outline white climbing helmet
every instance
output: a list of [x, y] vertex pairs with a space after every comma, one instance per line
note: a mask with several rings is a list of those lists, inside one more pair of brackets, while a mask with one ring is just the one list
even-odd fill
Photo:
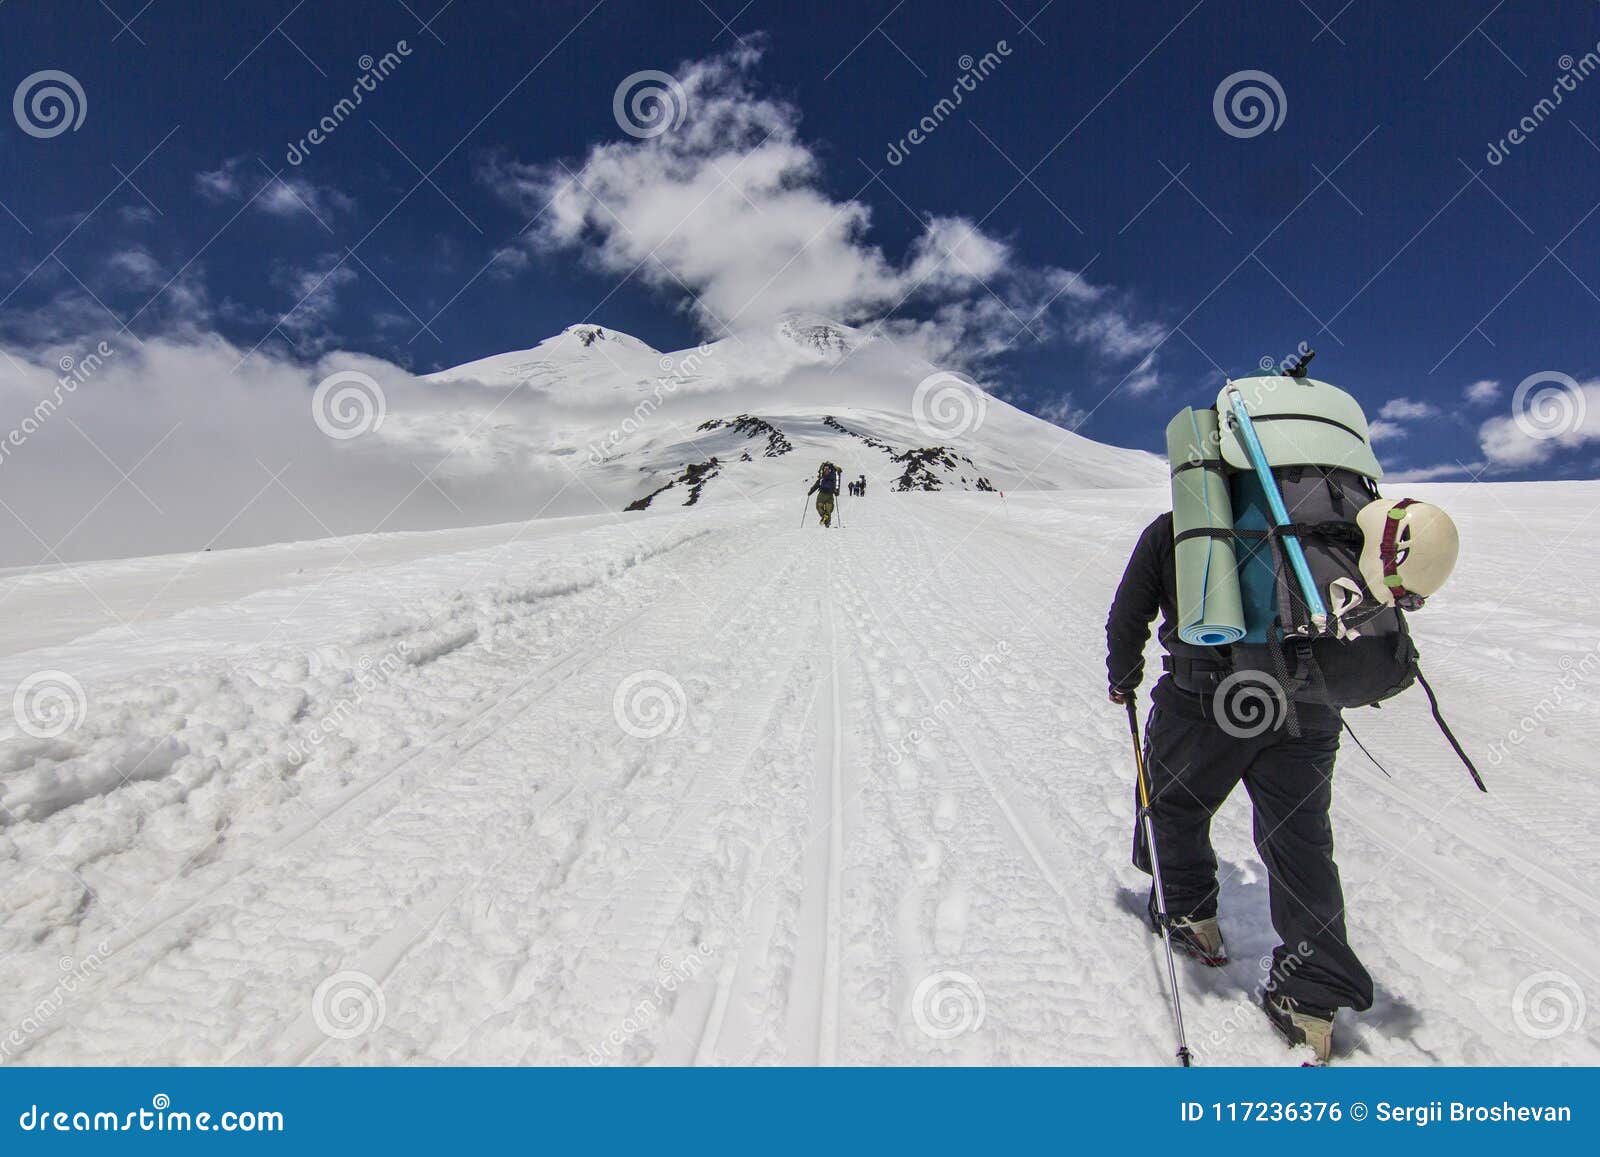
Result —
[[1374, 598], [1385, 605], [1397, 605], [1406, 610], [1419, 609], [1425, 599], [1440, 589], [1453, 571], [1459, 552], [1459, 533], [1452, 519], [1439, 507], [1411, 499], [1377, 500], [1366, 505], [1355, 518], [1364, 538], [1359, 564], [1364, 581]]

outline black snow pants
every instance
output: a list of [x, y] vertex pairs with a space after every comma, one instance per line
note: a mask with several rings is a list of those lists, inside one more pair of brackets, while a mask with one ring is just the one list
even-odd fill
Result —
[[[1212, 817], [1242, 780], [1253, 806], [1254, 841], [1268, 874], [1271, 921], [1282, 942], [1274, 951], [1271, 974], [1274, 989], [1315, 1010], [1369, 1009], [1373, 995], [1372, 980], [1347, 941], [1341, 880], [1334, 860], [1330, 816], [1332, 774], [1340, 738], [1338, 715], [1300, 712], [1302, 737], [1291, 737], [1283, 726], [1247, 738], [1230, 735], [1210, 716], [1210, 697], [1180, 690], [1168, 674], [1156, 684], [1146, 734], [1146, 758], [1152, 800], [1151, 816], [1169, 914], [1205, 918], [1217, 913], [1217, 861], [1209, 836]], [[1150, 872], [1141, 826], [1135, 823], [1134, 864]]]

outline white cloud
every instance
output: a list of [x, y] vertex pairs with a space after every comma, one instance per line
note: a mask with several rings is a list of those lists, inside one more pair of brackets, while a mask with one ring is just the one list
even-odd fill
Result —
[[1390, 400], [1379, 411], [1380, 417], [1393, 421], [1406, 421], [1436, 416], [1439, 412], [1436, 406], [1429, 403], [1402, 397]]
[[1491, 379], [1483, 379], [1470, 384], [1463, 391], [1464, 398], [1470, 403], [1476, 405], [1484, 405], [1493, 403], [1500, 397], [1502, 390], [1499, 382]]
[[1156, 366], [1156, 355], [1152, 353], [1146, 355], [1134, 369], [1123, 385], [1123, 389], [1135, 397], [1141, 396], [1155, 391], [1161, 385]]
[[131, 245], [112, 253], [106, 260], [106, 270], [119, 288], [142, 289], [159, 288], [167, 279], [158, 260], [140, 245]]
[[1472, 477], [1484, 469], [1485, 463], [1480, 461], [1471, 463], [1460, 463], [1440, 464], [1397, 471], [1386, 475], [1384, 479], [1385, 484], [1421, 483], [1457, 477]]
[[335, 338], [329, 324], [338, 311], [338, 291], [359, 279], [357, 273], [348, 263], [336, 264], [334, 258], [327, 258], [315, 266], [293, 269], [281, 274], [275, 279], [291, 296], [289, 310], [278, 322], [279, 329], [286, 332], [301, 352], [320, 352]]
[[204, 199], [217, 203], [254, 199], [250, 202], [255, 209], [278, 217], [311, 216], [325, 221], [336, 212], [350, 210], [355, 205], [351, 198], [331, 187], [317, 185], [300, 176], [274, 177], [270, 171], [259, 166], [252, 167], [242, 156], [227, 159], [219, 169], [197, 173], [196, 188]]
[[[384, 529], [424, 529], [520, 519], [554, 495], [548, 514], [591, 513], [621, 505], [599, 502], [585, 487], [571, 486], [567, 461], [546, 448], [566, 418], [527, 392], [506, 398], [475, 385], [424, 382], [388, 362], [345, 352], [303, 365], [260, 350], [253, 356], [213, 334], [188, 340], [148, 339], [142, 346], [111, 334], [101, 355], [89, 339], [28, 351], [0, 345], [0, 413], [12, 415], [0, 429], [0, 484], [6, 487], [6, 507], [0, 507], [0, 566], [49, 562], [52, 547], [66, 560], [154, 554], [286, 541]], [[380, 429], [343, 442], [324, 435], [313, 415], [314, 390], [327, 374], [356, 369], [375, 380], [386, 398], [387, 415]], [[70, 354], [83, 376], [70, 390], [61, 388], [61, 359]], [[113, 463], [130, 472], [138, 489], [125, 483]], [[93, 370], [84, 370], [89, 352], [97, 351]]]
[[1370, 441], [1375, 442], [1404, 438], [1409, 434], [1404, 426], [1398, 423], [1381, 419], [1375, 419], [1369, 423], [1368, 432]]
[[1592, 379], [1569, 389], [1552, 384], [1529, 395], [1521, 414], [1492, 417], [1480, 426], [1478, 434], [1480, 447], [1491, 466], [1505, 470], [1521, 469], [1547, 463], [1561, 451], [1577, 449], [1600, 440], [1600, 379]]
[[1087, 416], [1087, 412], [1076, 404], [1070, 394], [1065, 394], [1039, 407], [1038, 416], [1068, 430], [1076, 430]]
[[903, 260], [894, 260], [870, 239], [873, 211], [863, 200], [836, 198], [824, 185], [819, 154], [798, 135], [799, 110], [756, 89], [751, 76], [760, 50], [741, 49], [678, 67], [686, 114], [677, 128], [640, 140], [618, 134], [569, 165], [496, 161], [482, 174], [486, 182], [539, 218], [535, 245], [581, 250], [596, 267], [673, 294], [690, 294], [689, 308], [710, 335], [759, 325], [791, 312], [815, 312], [847, 323], [898, 313], [886, 332], [918, 343], [937, 360], [979, 360], [1025, 340], [1063, 336], [1110, 360], [1142, 359], [1164, 334], [1160, 327], [1132, 319], [1127, 303], [1071, 271], [1026, 266], [1009, 242], [990, 236], [964, 216], [935, 215], [922, 220]]

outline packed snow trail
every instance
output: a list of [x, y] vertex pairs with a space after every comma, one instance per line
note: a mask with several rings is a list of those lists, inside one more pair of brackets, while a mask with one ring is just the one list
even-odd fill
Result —
[[[1128, 865], [1133, 790], [1125, 714], [1105, 701], [1102, 623], [1136, 532], [1162, 506], [1162, 492], [846, 496], [844, 530], [795, 529], [796, 490], [720, 507], [106, 564], [6, 579], [3, 604], [23, 626], [0, 659], [0, 686], [51, 670], [83, 683], [83, 718], [61, 735], [0, 743], [0, 1031], [0, 1060], [14, 1063], [1047, 1064], [1171, 1062], [1173, 1039], [1159, 943], [1137, 920], [1146, 880]], [[1599, 994], [1596, 808], [1600, 795], [1585, 762], [1600, 738], [1600, 618], [1586, 598], [1600, 553], [1574, 525], [1600, 507], [1600, 486], [1432, 488], [1461, 521], [1469, 545], [1450, 591], [1413, 620], [1428, 668], [1493, 794], [1479, 797], [1433, 727], [1420, 691], [1350, 722], [1395, 776], [1386, 780], [1349, 744], [1340, 758], [1334, 820], [1354, 942], [1378, 981], [1377, 1007], [1342, 1023], [1337, 1059], [1352, 1063], [1596, 1063], [1600, 1050], [1582, 1002]], [[1201, 1064], [1296, 1063], [1248, 1003], [1273, 940], [1242, 798], [1217, 818], [1227, 969], [1180, 971], [1191, 1043]], [[1535, 560], [1549, 578], [1536, 604], [1516, 578]], [[106, 614], [131, 625], [82, 633]]]

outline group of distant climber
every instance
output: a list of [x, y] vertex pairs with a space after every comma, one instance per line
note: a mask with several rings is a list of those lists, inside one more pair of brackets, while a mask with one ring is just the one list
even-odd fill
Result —
[[[821, 526], [830, 528], [834, 523], [836, 500], [840, 492], [842, 476], [841, 468], [829, 461], [824, 461], [819, 468], [815, 480], [806, 494], [817, 494], [816, 508]], [[864, 497], [868, 485], [864, 473], [855, 480], [843, 484], [851, 497]]]

